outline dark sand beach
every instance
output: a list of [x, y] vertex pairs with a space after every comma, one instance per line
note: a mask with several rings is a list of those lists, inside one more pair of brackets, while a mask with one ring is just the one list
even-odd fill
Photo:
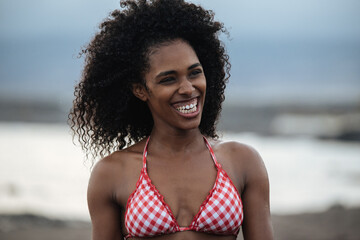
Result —
[[[360, 239], [360, 208], [347, 209], [340, 206], [335, 206], [324, 212], [318, 213], [308, 213], [292, 215], [273, 215], [272, 218], [275, 235], [275, 239], [282, 240], [336, 240], [355, 240]], [[24, 213], [23, 215], [0, 215], [0, 239], [3, 240], [49, 240], [91, 240], [91, 227], [89, 222], [56, 220]], [[238, 239], [242, 239], [240, 236]]]

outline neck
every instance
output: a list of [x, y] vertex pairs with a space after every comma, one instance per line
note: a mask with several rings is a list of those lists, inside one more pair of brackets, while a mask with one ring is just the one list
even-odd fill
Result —
[[154, 127], [150, 136], [151, 136], [150, 143], [152, 149], [161, 149], [162, 153], [166, 152], [169, 154], [173, 154], [191, 152], [199, 148], [200, 147], [204, 147], [205, 145], [203, 140], [203, 136], [198, 128], [190, 130], [185, 131], [173, 132], [165, 131], [161, 129]]

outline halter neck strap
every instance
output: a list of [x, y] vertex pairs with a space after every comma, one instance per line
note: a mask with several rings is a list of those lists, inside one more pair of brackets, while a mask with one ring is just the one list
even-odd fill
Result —
[[213, 150], [210, 144], [204, 135], [203, 138], [209, 151], [210, 151], [211, 156], [214, 162], [217, 167], [221, 167], [219, 163], [217, 161]]
[[148, 145], [150, 138], [150, 136], [149, 136], [146, 142], [143, 152], [143, 169], [146, 169], [146, 163], [147, 151]]

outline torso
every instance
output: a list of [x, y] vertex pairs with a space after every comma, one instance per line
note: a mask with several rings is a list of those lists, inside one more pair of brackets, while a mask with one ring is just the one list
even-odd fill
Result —
[[[216, 178], [217, 170], [205, 145], [195, 152], [172, 156], [165, 156], [154, 153], [147, 156], [147, 170], [152, 182], [163, 196], [170, 208], [180, 226], [189, 226], [195, 216], [198, 212], [201, 204], [206, 198], [213, 186]], [[123, 151], [112, 154], [110, 163], [112, 171], [110, 174], [114, 184], [112, 187], [114, 200], [120, 207], [121, 229], [124, 236], [128, 233], [125, 227], [125, 216], [126, 204], [130, 196], [136, 188], [136, 182], [138, 181], [142, 167], [142, 155], [145, 142], [144, 140]], [[238, 154], [234, 155], [234, 143], [225, 143], [217, 141], [209, 141], [212, 147], [217, 159], [232, 181], [240, 194], [242, 193], [245, 183], [245, 160]], [[218, 239], [236, 239], [234, 235], [221, 236], [191, 231], [186, 231], [173, 234], [150, 238], [152, 239]]]

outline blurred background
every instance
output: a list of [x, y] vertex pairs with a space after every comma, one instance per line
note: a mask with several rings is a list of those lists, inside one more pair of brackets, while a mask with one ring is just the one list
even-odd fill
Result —
[[[223, 139], [239, 141], [253, 146], [260, 152], [268, 169], [271, 187], [271, 204], [277, 239], [355, 239], [353, 224], [360, 221], [360, 70], [360, 0], [305, 0], [301, 1], [285, 0], [223, 0], [193, 0], [206, 8], [214, 10], [216, 19], [223, 22], [230, 34], [221, 36], [230, 57], [232, 68], [219, 127]], [[80, 147], [73, 145], [69, 128], [66, 124], [67, 116], [73, 97], [74, 86], [79, 81], [84, 60], [78, 56], [81, 48], [87, 44], [98, 30], [98, 26], [112, 10], [119, 8], [119, 0], [88, 1], [0, 0], [0, 239], [29, 239], [30, 234], [36, 234], [28, 222], [35, 223], [46, 229], [64, 228], [62, 232], [55, 232], [67, 239], [85, 239], [89, 234], [88, 217], [86, 198], [86, 190], [91, 164], [85, 160]], [[70, 227], [76, 232], [63, 232]], [[340, 216], [342, 227], [336, 221]]]

